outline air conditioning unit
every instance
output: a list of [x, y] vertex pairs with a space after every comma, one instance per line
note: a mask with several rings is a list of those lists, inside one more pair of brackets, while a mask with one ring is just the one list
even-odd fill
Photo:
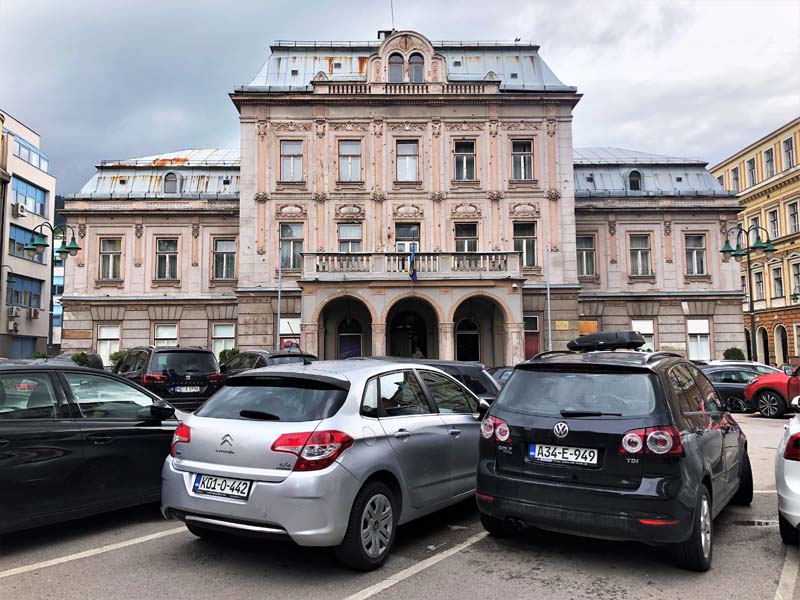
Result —
[[30, 308], [29, 311], [29, 317], [32, 319], [38, 319], [39, 315], [40, 309], [36, 308]]
[[13, 206], [13, 216], [18, 217], [24, 217], [27, 213], [27, 209], [25, 205], [21, 203], [15, 203]]
[[10, 318], [16, 318], [20, 316], [20, 308], [15, 306], [9, 306], [7, 309], [7, 316]]
[[13, 332], [15, 333], [19, 331], [19, 324], [15, 321], [9, 321], [8, 324], [8, 330], [9, 332]]

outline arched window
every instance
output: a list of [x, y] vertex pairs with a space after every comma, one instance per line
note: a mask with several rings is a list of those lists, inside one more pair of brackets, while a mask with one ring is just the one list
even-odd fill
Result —
[[178, 193], [178, 178], [177, 174], [173, 173], [168, 173], [164, 179], [164, 193]]
[[629, 181], [629, 191], [642, 191], [642, 182], [641, 173], [638, 171], [631, 171], [628, 177]]
[[345, 318], [338, 326], [338, 359], [344, 359], [361, 356], [363, 351], [362, 339], [363, 333], [363, 329], [360, 322], [348, 313]]
[[424, 60], [422, 55], [415, 53], [410, 56], [409, 61], [409, 81], [413, 83], [422, 83], [424, 80]]
[[404, 58], [399, 54], [392, 54], [389, 58], [389, 82], [396, 83], [403, 81], [403, 74]]

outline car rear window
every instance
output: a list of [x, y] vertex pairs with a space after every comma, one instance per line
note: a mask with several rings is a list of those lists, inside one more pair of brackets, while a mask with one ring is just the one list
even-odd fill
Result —
[[207, 352], [173, 351], [175, 352], [157, 352], [154, 356], [152, 368], [152, 372], [172, 371], [179, 373], [206, 373], [217, 372], [219, 369], [217, 361], [213, 353]]
[[608, 416], [632, 417], [649, 415], [655, 411], [657, 378], [655, 374], [644, 372], [635, 372], [558, 369], [517, 369], [502, 389], [494, 405], [510, 410], [544, 416], [562, 416], [562, 411], [582, 411], [608, 413]]
[[258, 419], [292, 422], [315, 421], [331, 417], [339, 411], [347, 396], [347, 391], [326, 382], [299, 378], [233, 378], [194, 413], [202, 417], [247, 420]]

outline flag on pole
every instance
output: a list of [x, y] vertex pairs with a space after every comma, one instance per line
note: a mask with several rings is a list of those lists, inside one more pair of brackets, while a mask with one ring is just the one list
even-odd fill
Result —
[[410, 278], [411, 276], [412, 281], [417, 282], [416, 255], [416, 243], [413, 242], [410, 244], [411, 248], [411, 252], [409, 261], [408, 266], [408, 271]]

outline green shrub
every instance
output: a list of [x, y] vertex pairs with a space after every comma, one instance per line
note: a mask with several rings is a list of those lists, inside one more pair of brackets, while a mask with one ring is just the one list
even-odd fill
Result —
[[39, 359], [48, 358], [48, 357], [46, 352], [36, 352], [29, 358], [35, 359]]
[[230, 349], [226, 349], [221, 351], [219, 357], [219, 361], [220, 365], [224, 365], [229, 363], [239, 352], [239, 348], [234, 348]]
[[746, 358], [745, 354], [740, 348], [736, 347], [730, 347], [723, 352], [723, 358], [726, 360], [745, 360]]
[[114, 352], [109, 355], [109, 360], [112, 366], [116, 368], [121, 360], [122, 360], [125, 354], [125, 350], [121, 350]]
[[78, 366], [88, 367], [90, 362], [89, 357], [86, 352], [77, 352], [71, 356], [71, 360]]

